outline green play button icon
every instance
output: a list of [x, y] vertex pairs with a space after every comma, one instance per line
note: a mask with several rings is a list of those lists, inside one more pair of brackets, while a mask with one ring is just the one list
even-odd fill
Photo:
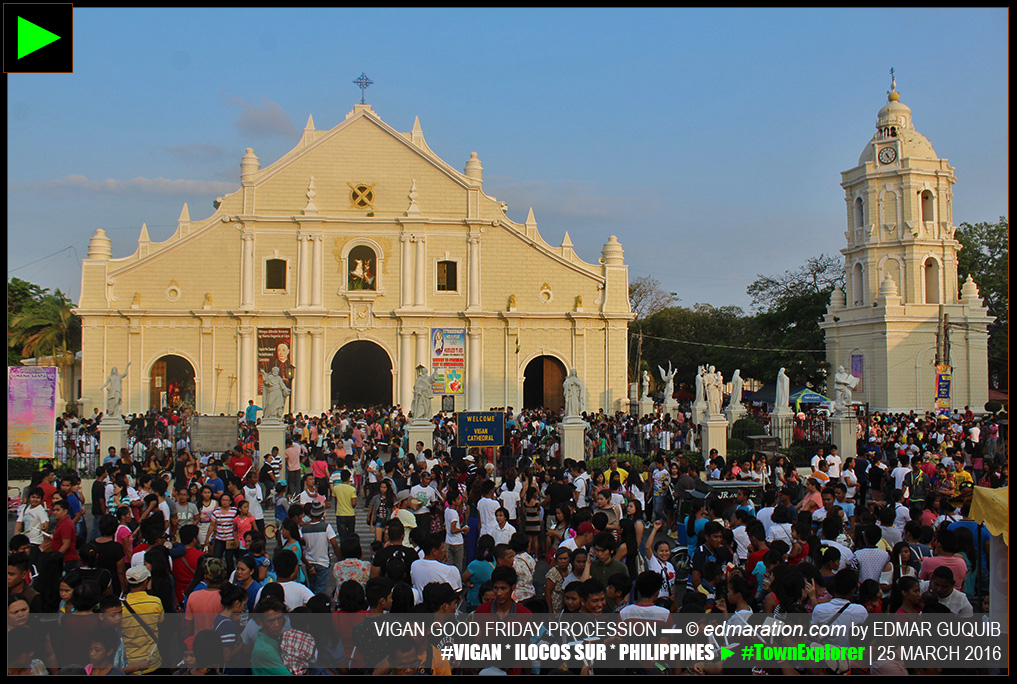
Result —
[[60, 39], [58, 35], [19, 16], [17, 20], [17, 57], [20, 59]]

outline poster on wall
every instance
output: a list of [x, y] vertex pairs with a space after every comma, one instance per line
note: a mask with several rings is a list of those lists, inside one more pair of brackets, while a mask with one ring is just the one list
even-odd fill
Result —
[[952, 366], [940, 364], [936, 366], [936, 399], [935, 403], [937, 416], [945, 416], [949, 417], [951, 410], [951, 400]]
[[263, 395], [263, 380], [260, 370], [270, 374], [273, 367], [278, 367], [287, 387], [291, 389], [295, 370], [292, 354], [291, 329], [287, 328], [259, 328], [257, 332], [258, 336], [258, 394]]
[[8, 458], [33, 458], [54, 459], [54, 443], [56, 404], [57, 367], [8, 367]]
[[858, 378], [858, 383], [853, 391], [860, 393], [864, 391], [864, 357], [860, 354], [853, 354], [851, 357], [851, 375]]
[[466, 332], [465, 328], [432, 328], [430, 337], [431, 345], [431, 371], [437, 374], [433, 384], [433, 394], [438, 395], [460, 395], [464, 393], [465, 346]]

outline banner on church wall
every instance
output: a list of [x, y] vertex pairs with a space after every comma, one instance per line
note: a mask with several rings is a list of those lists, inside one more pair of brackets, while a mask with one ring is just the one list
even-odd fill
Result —
[[56, 398], [58, 375], [56, 367], [8, 367], [8, 458], [33, 458], [54, 459], [54, 449]]
[[278, 367], [287, 387], [291, 389], [295, 370], [292, 353], [291, 328], [259, 328], [257, 332], [258, 338], [258, 394], [263, 396], [263, 379], [260, 371], [271, 373], [273, 367]]
[[864, 391], [864, 357], [860, 354], [855, 354], [851, 356], [851, 375], [858, 378], [858, 383], [853, 392], [860, 392]]
[[949, 416], [951, 411], [951, 396], [952, 374], [952, 367], [948, 365], [936, 365], [936, 413], [940, 416]]
[[436, 374], [432, 389], [435, 395], [464, 395], [465, 344], [466, 336], [466, 328], [432, 328], [430, 337], [431, 345], [431, 371]]

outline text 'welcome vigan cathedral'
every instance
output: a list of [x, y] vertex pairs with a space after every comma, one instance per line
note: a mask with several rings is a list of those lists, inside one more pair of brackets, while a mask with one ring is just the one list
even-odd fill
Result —
[[954, 236], [951, 194], [956, 175], [946, 159], [939, 159], [929, 140], [913, 127], [911, 109], [902, 103], [894, 82], [888, 95], [888, 103], [879, 111], [875, 133], [862, 152], [857, 166], [842, 174], [847, 213], [845, 260], [846, 287], [835, 290], [822, 326], [826, 333], [827, 360], [835, 369], [839, 364], [863, 382], [853, 397], [876, 410], [903, 411], [914, 409], [931, 411], [935, 408], [937, 363], [952, 366], [952, 407], [980, 408], [988, 401], [987, 326], [992, 321], [971, 278], [959, 285], [957, 256], [961, 246]]

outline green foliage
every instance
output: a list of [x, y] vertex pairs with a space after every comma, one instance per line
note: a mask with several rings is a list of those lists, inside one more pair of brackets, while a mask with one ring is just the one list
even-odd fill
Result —
[[732, 438], [740, 441], [745, 442], [747, 437], [767, 434], [766, 433], [765, 427], [757, 422], [749, 418], [741, 418], [735, 422], [732, 428]]
[[727, 441], [726, 446], [728, 459], [733, 458], [739, 458], [750, 450], [747, 443], [739, 439], [731, 437]]
[[997, 319], [989, 326], [989, 383], [995, 389], [1006, 390], [1008, 386], [1008, 290], [1009, 283], [1008, 264], [1008, 219], [1002, 216], [997, 223], [961, 224], [954, 235], [963, 246], [958, 256], [958, 268], [960, 284], [970, 275], [976, 284], [990, 315]]

